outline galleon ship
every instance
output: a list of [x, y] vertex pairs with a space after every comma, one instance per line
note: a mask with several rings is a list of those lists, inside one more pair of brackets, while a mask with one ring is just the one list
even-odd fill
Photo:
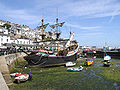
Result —
[[[38, 28], [42, 29], [42, 35], [41, 33], [42, 41], [36, 43], [38, 43], [38, 44], [42, 42], [43, 43], [41, 48], [36, 50], [34, 50], [29, 54], [27, 55], [29, 56], [24, 57], [26, 61], [27, 60], [29, 65], [48, 65], [57, 64], [61, 64], [71, 61], [73, 62], [77, 60], [77, 55], [79, 47], [78, 42], [75, 40], [73, 40], [74, 32], [70, 33], [70, 35], [69, 39], [60, 39], [59, 37], [61, 33], [58, 29], [59, 27], [63, 27], [61, 26], [65, 23], [64, 22], [60, 23], [58, 23], [58, 17], [56, 20], [56, 24], [54, 25], [49, 26], [53, 29], [56, 28], [56, 38], [57, 36], [56, 40], [45, 41], [44, 39], [45, 37], [44, 29], [47, 27], [44, 25], [44, 21], [42, 18], [42, 25]], [[52, 48], [54, 47], [54, 49], [50, 49]]]

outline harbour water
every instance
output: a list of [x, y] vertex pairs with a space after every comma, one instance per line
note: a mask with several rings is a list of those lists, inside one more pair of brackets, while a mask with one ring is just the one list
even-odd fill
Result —
[[[100, 61], [104, 60], [102, 59], [96, 58], [98, 59], [94, 59], [94, 64], [91, 66], [84, 66], [84, 68], [82, 71], [78, 72], [69, 72], [67, 71], [67, 67], [62, 66], [50, 67], [42, 67], [32, 68], [29, 67], [25, 68], [27, 69], [23, 68], [24, 64], [18, 65], [15, 69], [14, 71], [20, 71], [23, 73], [28, 73], [31, 68], [32, 74], [33, 80], [31, 81], [23, 82], [19, 84], [15, 84], [11, 86], [10, 85], [10, 90], [21, 90], [21, 88], [24, 90], [119, 90], [120, 88], [120, 76], [119, 78], [120, 72], [120, 60], [118, 59], [113, 59], [111, 60], [112, 64], [110, 67], [103, 67], [103, 63]], [[79, 65], [83, 65], [85, 61], [86, 60], [82, 58], [77, 60], [77, 65], [74, 67], [78, 67]]]

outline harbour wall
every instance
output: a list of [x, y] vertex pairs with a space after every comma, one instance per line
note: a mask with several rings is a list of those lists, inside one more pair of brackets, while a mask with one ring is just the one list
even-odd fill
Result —
[[0, 71], [0, 90], [9, 90], [9, 89]]
[[[18, 53], [12, 54], [1, 56], [0, 57], [0, 73], [1, 73], [3, 77], [0, 77], [1, 80], [3, 78], [5, 81], [7, 85], [9, 85], [13, 84], [13, 83], [10, 76], [9, 68], [13, 66], [16, 61], [16, 60], [20, 59], [18, 60], [24, 60], [23, 57], [27, 55], [24, 53], [20, 53], [22, 52]], [[0, 90], [1, 90], [1, 89], [0, 88]]]
[[[92, 57], [96, 56], [96, 58], [104, 58], [105, 54], [106, 53], [97, 52], [99, 53], [88, 53], [86, 54], [90, 57]], [[120, 52], [118, 53], [119, 52], [115, 53], [116, 52], [112, 53], [107, 52], [106, 54], [110, 56], [112, 57], [110, 58], [116, 59], [120, 59]]]

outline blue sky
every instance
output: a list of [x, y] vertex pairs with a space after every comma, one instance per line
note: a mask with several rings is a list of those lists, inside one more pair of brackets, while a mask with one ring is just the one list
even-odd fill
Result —
[[[114, 47], [120, 47], [120, 0], [0, 0], [0, 19], [9, 21], [20, 24], [25, 24], [33, 28], [37, 27], [39, 25], [42, 18], [42, 11], [44, 17], [45, 23], [49, 23], [51, 24], [55, 23], [56, 17], [56, 8], [58, 8], [58, 12], [59, 22], [65, 21], [63, 28], [61, 28], [62, 33], [60, 37], [67, 38], [69, 37], [69, 33], [70, 31], [75, 32], [74, 40], [75, 38], [79, 43], [79, 45], [85, 45], [92, 46], [103, 47], [105, 44], [106, 41], [108, 45]], [[49, 31], [50, 29], [51, 28], [47, 28], [46, 31]], [[44, 12], [43, 10], [44, 8]]]

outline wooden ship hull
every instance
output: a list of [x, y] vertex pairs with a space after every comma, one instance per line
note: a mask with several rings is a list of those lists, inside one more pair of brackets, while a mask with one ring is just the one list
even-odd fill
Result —
[[50, 56], [47, 56], [35, 55], [36, 54], [32, 55], [25, 57], [25, 58], [28, 62], [29, 65], [48, 65], [52, 64], [50, 65], [55, 64], [63, 64], [67, 62], [72, 61], [72, 62], [77, 60], [76, 55], [77, 54], [75, 54], [71, 56], [52, 56], [54, 57]]
[[67, 53], [67, 55], [63, 56], [54, 56], [46, 54], [46, 55], [34, 53], [35, 54], [31, 54], [29, 55], [24, 57], [26, 61], [27, 61], [29, 65], [48, 65], [52, 64], [50, 65], [55, 64], [65, 64], [67, 62], [72, 61], [73, 62], [77, 60], [77, 55], [79, 47], [79, 45], [77, 48]]

